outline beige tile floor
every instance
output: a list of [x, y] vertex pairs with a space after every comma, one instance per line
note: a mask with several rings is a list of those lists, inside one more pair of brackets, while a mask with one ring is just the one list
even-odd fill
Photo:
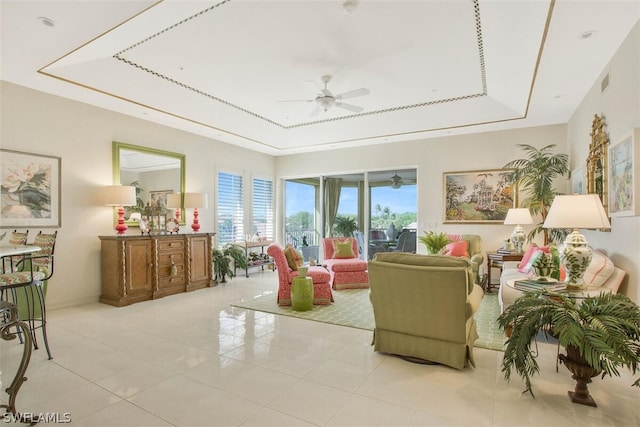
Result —
[[[555, 371], [556, 344], [539, 344], [541, 375], [534, 377], [536, 399], [521, 393], [523, 386], [518, 376], [506, 383], [500, 369], [502, 352], [475, 348], [477, 367], [458, 371], [447, 367], [415, 364], [371, 351], [371, 332], [230, 307], [230, 303], [276, 291], [276, 276], [271, 271], [237, 278], [224, 285], [120, 308], [97, 303], [49, 312], [49, 334], [54, 360], [47, 360], [43, 349], [35, 350], [17, 404], [20, 411], [37, 414], [56, 414], [61, 421], [68, 413], [74, 426], [535, 426], [640, 426], [640, 389], [630, 387], [632, 374], [623, 370], [621, 378], [595, 379], [590, 389], [600, 407], [594, 408], [569, 403], [566, 393], [574, 384], [564, 365]], [[8, 387], [22, 348], [16, 341], [0, 343], [2, 389]]]

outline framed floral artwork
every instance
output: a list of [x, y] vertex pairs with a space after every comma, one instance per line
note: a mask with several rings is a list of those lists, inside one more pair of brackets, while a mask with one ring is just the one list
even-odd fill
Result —
[[443, 174], [444, 194], [444, 223], [491, 223], [502, 224], [509, 209], [516, 207], [516, 197], [515, 186], [509, 182], [512, 170], [499, 169], [497, 170], [486, 170], [462, 172], [447, 172]]
[[29, 227], [47, 228], [48, 227], [61, 227], [61, 158], [52, 156], [0, 149], [0, 228]]
[[640, 214], [638, 198], [640, 195], [639, 178], [637, 169], [640, 164], [640, 150], [636, 146], [640, 137], [640, 128], [636, 129], [623, 137], [617, 144], [610, 146], [609, 151], [609, 214], [611, 217], [628, 216], [634, 216]]

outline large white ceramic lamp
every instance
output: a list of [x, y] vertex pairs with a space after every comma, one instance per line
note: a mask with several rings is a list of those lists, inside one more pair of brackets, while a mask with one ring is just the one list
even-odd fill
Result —
[[534, 223], [532, 217], [528, 208], [510, 208], [508, 211], [504, 221], [504, 225], [515, 225], [514, 229], [510, 237], [515, 247], [517, 253], [523, 253], [523, 244], [526, 238], [522, 224], [526, 225]]
[[579, 288], [584, 286], [583, 276], [592, 259], [592, 252], [584, 235], [580, 234], [578, 229], [610, 229], [610, 223], [599, 197], [597, 194], [588, 194], [584, 195], [558, 195], [554, 199], [543, 226], [545, 228], [569, 228], [574, 230], [566, 238], [560, 250], [560, 257], [568, 275], [567, 287]]
[[203, 193], [184, 193], [184, 208], [194, 208], [193, 217], [193, 222], [191, 226], [193, 231], [194, 232], [198, 232], [200, 228], [198, 217], [199, 217], [198, 209], [201, 208], [207, 209], [208, 205], [208, 199], [207, 194]]
[[118, 216], [117, 223], [115, 227], [118, 235], [124, 235], [128, 227], [127, 226], [124, 219], [124, 206], [132, 206], [136, 205], [136, 188], [132, 186], [113, 185], [111, 186], [106, 186], [103, 191], [103, 200], [105, 205], [117, 207], [117, 212]]

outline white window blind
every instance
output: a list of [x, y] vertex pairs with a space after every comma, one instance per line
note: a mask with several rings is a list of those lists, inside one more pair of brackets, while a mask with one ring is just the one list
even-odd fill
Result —
[[218, 172], [218, 200], [217, 213], [218, 229], [217, 234], [219, 247], [231, 242], [238, 242], [244, 240], [244, 230], [243, 226], [244, 222], [243, 178], [239, 175], [228, 173]]
[[254, 178], [252, 192], [252, 231], [254, 235], [258, 233], [260, 237], [265, 237], [272, 240], [274, 236], [274, 218], [273, 213], [274, 207], [273, 182], [269, 180]]

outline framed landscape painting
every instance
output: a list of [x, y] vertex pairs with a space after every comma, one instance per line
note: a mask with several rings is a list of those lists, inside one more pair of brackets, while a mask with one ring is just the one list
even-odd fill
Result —
[[611, 217], [628, 216], [634, 216], [639, 214], [639, 207], [638, 198], [640, 194], [638, 171], [636, 170], [640, 164], [640, 151], [637, 146], [640, 135], [640, 128], [633, 131], [622, 138], [621, 141], [609, 148], [609, 214]]
[[61, 226], [61, 205], [60, 201], [61, 193], [61, 158], [52, 156], [0, 149], [0, 174], [1, 178], [0, 191], [0, 228], [29, 227], [36, 227], [41, 228]]
[[161, 190], [157, 191], [149, 191], [149, 204], [152, 209], [158, 208], [163, 212], [167, 210], [167, 198], [168, 194], [173, 194], [173, 190]]
[[444, 195], [444, 223], [491, 223], [502, 224], [506, 216], [508, 209], [516, 207], [516, 195], [514, 185], [509, 184], [509, 178], [513, 170], [497, 169], [499, 170], [488, 170], [457, 172], [447, 172], [443, 173]]

